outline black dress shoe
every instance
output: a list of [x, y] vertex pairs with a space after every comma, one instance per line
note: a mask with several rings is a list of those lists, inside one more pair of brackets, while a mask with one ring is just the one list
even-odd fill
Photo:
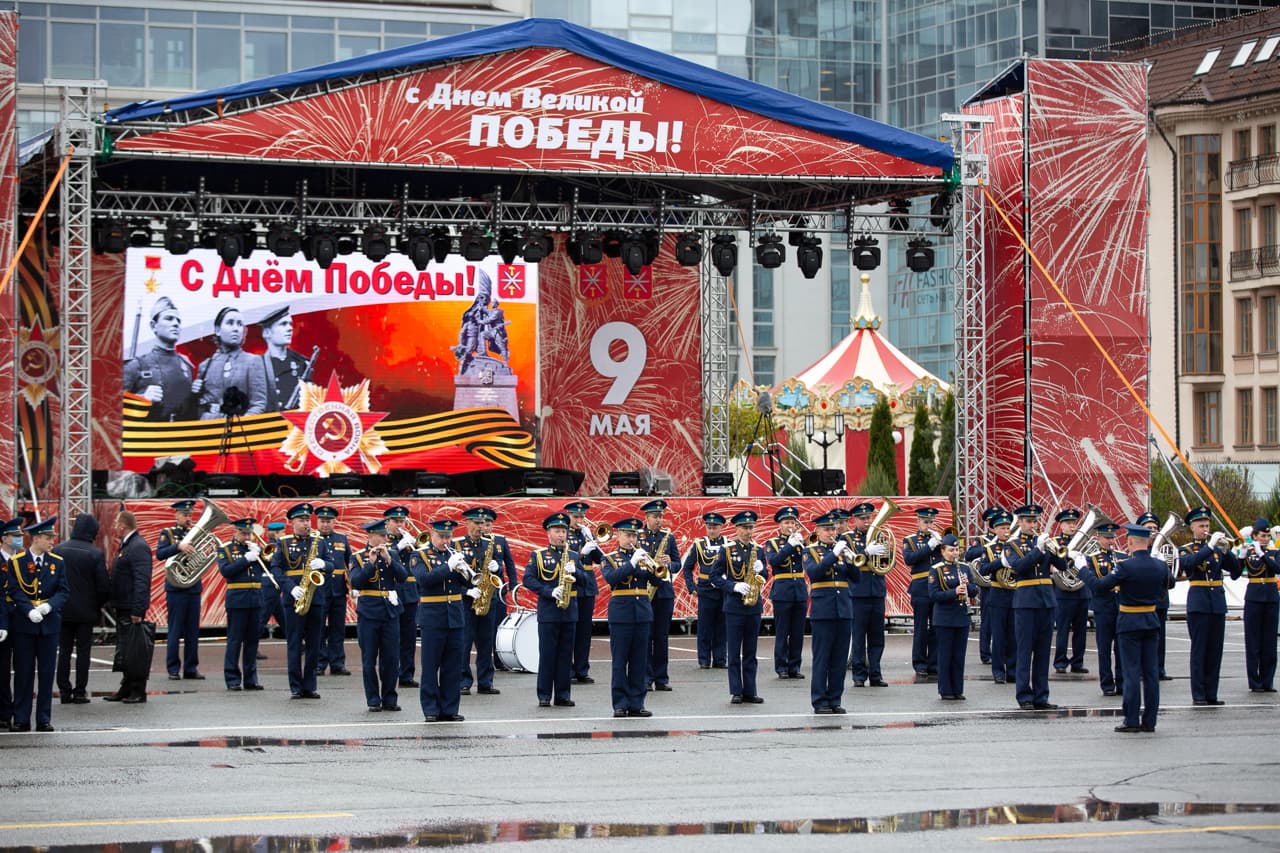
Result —
[[1089, 674], [1090, 670], [1084, 667], [1072, 667], [1070, 671], [1075, 674]]
[[957, 694], [952, 697], [956, 701], [966, 701], [965, 695], [961, 694]]
[[400, 705], [396, 704], [392, 704], [384, 703], [382, 706], [382, 710], [388, 712], [397, 712], [401, 711]]
[[854, 681], [854, 686], [857, 687], [862, 688], [860, 687], [865, 687], [865, 681]]
[[1114, 727], [1114, 731], [1121, 733], [1140, 733], [1142, 730], [1140, 726], [1119, 725], [1119, 726]]
[[241, 685], [227, 685], [227, 691], [241, 691], [242, 689]]
[[91, 701], [87, 695], [81, 694], [72, 695], [71, 702], [73, 704], [89, 704]]
[[576, 703], [570, 699], [564, 700], [554, 700], [553, 704], [557, 707], [575, 707]]
[[613, 713], [613, 717], [618, 718], [623, 718], [628, 717], [629, 713], [626, 709], [615, 709]]
[[672, 690], [669, 684], [661, 683], [656, 683], [652, 689], [659, 692], [671, 692]]
[[940, 699], [944, 701], [953, 701], [956, 697], [950, 694], [940, 695]]
[[372, 705], [368, 707], [368, 712], [382, 712], [382, 705]]
[[197, 672], [195, 673], [184, 674], [182, 677], [186, 680], [206, 680], [206, 676]]
[[469, 687], [465, 687], [460, 689], [460, 695], [467, 696], [471, 695], [471, 691]]
[[701, 663], [698, 665], [700, 669], [708, 669], [712, 668], [710, 664], [703, 664]]
[[243, 685], [243, 689], [246, 691], [260, 691], [265, 690], [263, 686], [259, 684], [253, 684], [249, 685]]
[[745, 696], [745, 694], [742, 698], [744, 703], [757, 704], [762, 704], [765, 700], [759, 696]]
[[334, 676], [351, 676], [352, 674], [349, 669], [336, 667], [331, 669], [331, 674]]
[[737, 705], [743, 703], [743, 698], [739, 695], [733, 695], [729, 703]]
[[461, 722], [465, 721], [465, 717], [460, 714], [455, 714], [451, 715], [442, 715], [440, 719], [445, 722]]
[[56, 731], [55, 729], [51, 724], [46, 722], [42, 722], [37, 724], [36, 729], [38, 732], [42, 732], [47, 733]]
[[1276, 693], [1277, 689], [1273, 687], [1266, 687], [1268, 688], [1263, 688], [1263, 692], [1268, 693]]
[[1056, 674], [1065, 674], [1067, 670], [1065, 667], [1060, 668], [1055, 666], [1054, 670]]
[[423, 720], [428, 723], [434, 723], [438, 721], [439, 717], [435, 715], [426, 715]]
[[992, 680], [994, 684], [1004, 684], [1006, 683], [1006, 679], [1000, 678], [996, 678]]
[[1028, 711], [1035, 710], [1035, 704], [1027, 702], [1019, 703], [1019, 709], [1024, 711]]
[[1196, 699], [1192, 701], [1194, 706], [1207, 706], [1211, 704], [1208, 700], [1200, 699]]
[[839, 715], [846, 714], [847, 712], [845, 708], [841, 706], [835, 706], [830, 709], [831, 713]]
[[642, 708], [640, 709], [632, 709], [628, 712], [629, 716], [647, 718], [653, 716], [652, 711]]
[[147, 700], [146, 694], [139, 694], [137, 695], [127, 697], [122, 700], [122, 704], [145, 704]]
[[887, 682], [882, 679], [874, 679], [869, 682], [871, 686], [878, 687], [885, 687], [889, 686]]
[[1209, 705], [1214, 706], [1220, 706], [1225, 705], [1225, 701], [1218, 699], [1210, 699], [1212, 700], [1207, 700]]
[[498, 689], [490, 686], [491, 687], [482, 687], [478, 688], [477, 693], [481, 695], [498, 695], [502, 692]]
[[19, 723], [15, 722], [10, 724], [9, 731], [15, 733], [30, 732], [31, 728], [30, 723]]
[[126, 698], [126, 694], [118, 692], [103, 697], [103, 701], [110, 702], [119, 702]]
[[267, 655], [260, 652], [256, 654], [256, 660], [263, 660], [267, 659]]
[[1142, 732], [1149, 733], [1154, 733], [1156, 729], [1155, 730], [1155, 726], [1142, 725], [1140, 728]]
[[582, 684], [594, 684], [596, 680], [592, 677], [588, 676], [580, 676], [573, 679], [575, 683]]
[[814, 709], [814, 714], [820, 714], [824, 715], [833, 713], [832, 708], [828, 707], [818, 707]]
[[542, 708], [550, 707], [551, 705], [550, 700], [539, 700], [538, 706]]
[[801, 680], [805, 679], [805, 675], [800, 672], [793, 672], [789, 673], [788, 677], [792, 679]]
[[315, 691], [307, 691], [303, 690], [299, 695], [302, 699], [319, 699], [321, 698], [319, 693]]
[[398, 686], [403, 687], [409, 687], [416, 688], [420, 686], [418, 681], [414, 680], [403, 680], [398, 682]]
[[176, 673], [168, 673], [168, 680], [176, 681], [181, 680], [181, 675]]
[[1159, 675], [1159, 681], [1170, 681], [1174, 680], [1173, 677], [1166, 675]]
[[1057, 704], [1045, 702], [1038, 703], [1034, 703], [1033, 706], [1035, 710], [1055, 710], [1059, 708]]
[[727, 669], [727, 663], [713, 663], [712, 666], [713, 669]]
[[73, 697], [69, 691], [64, 693], [60, 693], [59, 702], [61, 704], [69, 704], [73, 701]]

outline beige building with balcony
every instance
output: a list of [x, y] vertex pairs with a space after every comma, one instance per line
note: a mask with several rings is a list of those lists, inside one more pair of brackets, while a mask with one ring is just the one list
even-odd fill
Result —
[[1270, 492], [1280, 469], [1280, 167], [1280, 10], [1270, 10], [1201, 30], [1127, 56], [1150, 61], [1150, 222], [1151, 406], [1157, 417], [1194, 463], [1233, 463], [1249, 468], [1257, 494]]

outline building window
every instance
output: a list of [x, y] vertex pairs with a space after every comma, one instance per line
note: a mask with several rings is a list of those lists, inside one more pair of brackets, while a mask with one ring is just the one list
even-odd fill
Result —
[[1217, 390], [1195, 392], [1194, 396], [1195, 416], [1195, 443], [1197, 447], [1221, 447], [1221, 392]]
[[771, 355], [756, 355], [752, 357], [753, 377], [756, 385], [774, 386], [775, 381], [776, 357]]
[[1258, 128], [1258, 148], [1260, 157], [1271, 155], [1277, 153], [1276, 143], [1277, 145], [1276, 129], [1276, 125], [1265, 125]]
[[1250, 297], [1236, 300], [1236, 355], [1250, 355], [1254, 352], [1253, 329], [1253, 301]]
[[1263, 445], [1274, 446], [1280, 443], [1280, 425], [1278, 421], [1277, 400], [1278, 396], [1276, 387], [1262, 388], [1261, 402], [1262, 406], [1262, 423], [1261, 436]]
[[1183, 224], [1181, 235], [1183, 278], [1182, 311], [1183, 372], [1187, 374], [1221, 373], [1222, 367], [1222, 313], [1220, 139], [1217, 135], [1180, 136], [1180, 178], [1182, 189], [1181, 209]]
[[1277, 306], [1277, 297], [1273, 295], [1262, 296], [1260, 301], [1261, 341], [1261, 352], [1274, 353], [1278, 350]]
[[1241, 251], [1252, 250], [1252, 212], [1250, 208], [1239, 208], [1234, 211], [1234, 235], [1236, 250]]
[[1236, 446], [1250, 446], [1254, 443], [1253, 424], [1253, 394], [1252, 389], [1239, 389], [1237, 393], [1236, 424]]
[[1251, 129], [1247, 128], [1234, 131], [1233, 136], [1233, 159], [1237, 161], [1247, 160], [1252, 157], [1251, 148]]
[[754, 349], [775, 347], [774, 326], [774, 294], [773, 271], [756, 266], [753, 270], [753, 302], [752, 341]]

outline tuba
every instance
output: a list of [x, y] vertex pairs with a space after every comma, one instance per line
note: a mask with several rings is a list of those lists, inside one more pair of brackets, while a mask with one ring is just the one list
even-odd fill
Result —
[[1171, 540], [1172, 535], [1186, 526], [1179, 515], [1174, 512], [1169, 511], [1165, 522], [1158, 531], [1152, 541], [1149, 553], [1154, 557], [1164, 562], [1171, 573], [1177, 572], [1178, 550]]
[[885, 554], [878, 556], [860, 554], [854, 555], [854, 565], [860, 568], [866, 567], [874, 574], [882, 576], [886, 575], [894, 568], [897, 545], [895, 537], [884, 526], [888, 519], [899, 511], [899, 507], [890, 499], [886, 497], [868, 529], [865, 536], [865, 543], [880, 542], [885, 548]]
[[193, 553], [179, 553], [165, 561], [165, 573], [167, 582], [176, 587], [185, 589], [194, 586], [200, 579], [202, 575], [216, 560], [220, 543], [212, 533], [213, 529], [230, 521], [229, 517], [212, 501], [205, 498], [204, 509], [195, 525], [185, 535], [179, 544], [188, 544], [194, 549]]

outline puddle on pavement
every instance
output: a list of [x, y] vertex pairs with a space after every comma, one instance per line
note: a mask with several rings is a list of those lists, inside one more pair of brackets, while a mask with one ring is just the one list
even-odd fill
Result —
[[[1280, 804], [1194, 803], [1160, 802], [1128, 803], [1088, 800], [1074, 803], [1005, 805], [982, 808], [922, 811], [875, 817], [693, 823], [603, 823], [536, 821], [466, 822], [442, 824], [371, 836], [325, 836], [317, 835], [225, 836], [192, 840], [112, 844], [113, 853], [267, 853], [326, 850], [369, 850], [395, 848], [432, 848], [456, 845], [552, 840], [729, 835], [776, 835], [906, 833], [945, 829], [1064, 823], [1101, 823], [1155, 818], [1270, 813], [1280, 812]], [[104, 849], [99, 845], [56, 845], [38, 848], [43, 853], [84, 853]], [[37, 848], [0, 848], [0, 853], [33, 853]]]

